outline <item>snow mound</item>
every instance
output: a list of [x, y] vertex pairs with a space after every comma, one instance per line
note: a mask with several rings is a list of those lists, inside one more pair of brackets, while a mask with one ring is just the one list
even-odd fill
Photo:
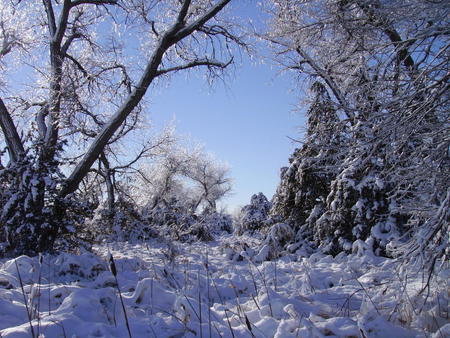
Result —
[[[128, 337], [127, 326], [121, 303], [122, 298], [133, 337], [311, 337], [394, 337], [448, 336], [450, 329], [448, 318], [447, 270], [443, 270], [432, 278], [428, 286], [420, 271], [407, 271], [408, 280], [403, 280], [399, 262], [376, 256], [361, 242], [351, 255], [341, 254], [335, 257], [318, 253], [305, 257], [291, 253], [273, 261], [258, 262], [254, 251], [242, 243], [256, 244], [243, 238], [228, 236], [214, 242], [183, 245], [163, 243], [155, 239], [145, 244], [116, 243], [107, 247], [96, 247], [96, 252], [77, 255], [62, 253], [56, 256], [32, 257], [21, 256], [14, 260], [4, 261], [0, 268], [0, 337], [31, 337], [31, 325], [35, 336], [46, 337]], [[116, 260], [117, 280], [108, 270], [106, 261], [110, 252]], [[226, 250], [239, 253], [238, 259]], [[231, 243], [238, 243], [233, 251]]]

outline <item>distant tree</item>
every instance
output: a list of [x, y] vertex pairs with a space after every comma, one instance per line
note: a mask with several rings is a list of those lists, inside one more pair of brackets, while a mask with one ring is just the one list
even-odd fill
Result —
[[[442, 245], [446, 237], [441, 217], [434, 217], [448, 201], [450, 163], [448, 150], [450, 146], [448, 117], [449, 105], [448, 17], [450, 6], [446, 1], [321, 0], [317, 1], [287, 0], [272, 0], [267, 7], [273, 19], [268, 33], [264, 36], [271, 44], [281, 65], [300, 74], [302, 79], [321, 84], [329, 96], [329, 106], [336, 112], [331, 120], [325, 116], [326, 108], [313, 109], [323, 113], [316, 121], [310, 117], [308, 127], [322, 126], [338, 143], [328, 140], [322, 143], [323, 135], [308, 132], [305, 144], [294, 156], [293, 163], [297, 166], [283, 175], [282, 186], [290, 179], [290, 196], [287, 200], [281, 190], [281, 200], [290, 201], [284, 215], [295, 214], [300, 227], [308, 214], [315, 216], [311, 226], [316, 244], [333, 253], [351, 249], [351, 243], [357, 239], [366, 240], [382, 254], [387, 247], [394, 247], [405, 255], [412, 246], [416, 254], [427, 252], [432, 257], [441, 257], [444, 253]], [[332, 169], [321, 194], [310, 193], [309, 187], [314, 185], [305, 185], [306, 171], [298, 168], [305, 162], [314, 175], [321, 173], [324, 166]], [[423, 232], [427, 227], [426, 245], [413, 244], [424, 239], [415, 235]], [[308, 202], [316, 198], [323, 201], [314, 212]], [[315, 144], [319, 155], [306, 154], [306, 149]], [[310, 194], [310, 199], [302, 200], [303, 194]]]
[[161, 155], [159, 160], [151, 165], [144, 165], [140, 170], [135, 194], [141, 199], [140, 203], [146, 206], [150, 210], [162, 205], [167, 206], [172, 200], [176, 200], [190, 210], [192, 214], [198, 213], [201, 205], [211, 211], [216, 211], [217, 202], [228, 194], [231, 190], [231, 180], [229, 176], [229, 170], [226, 165], [215, 160], [200, 147], [198, 146], [188, 149], [175, 143], [167, 152]]
[[218, 162], [209, 155], [205, 154], [200, 151], [195, 153], [193, 157], [185, 164], [187, 164], [184, 169], [184, 175], [192, 180], [194, 192], [194, 203], [191, 209], [195, 212], [203, 202], [207, 208], [212, 211], [216, 211], [217, 207], [217, 202], [227, 195], [232, 189], [228, 166], [222, 163]]
[[143, 98], [152, 84], [174, 73], [202, 67], [212, 76], [217, 76], [232, 63], [234, 46], [245, 46], [232, 23], [220, 14], [232, 0], [184, 0], [180, 1], [158, 0], [77, 0], [9, 1], [0, 2], [0, 52], [2, 92], [0, 100], [0, 125], [8, 151], [7, 172], [1, 172], [1, 179], [6, 188], [1, 198], [5, 201], [0, 217], [0, 240], [3, 244], [2, 251], [14, 254], [27, 253], [31, 254], [53, 248], [54, 241], [69, 230], [64, 226], [70, 219], [70, 206], [75, 207], [75, 194], [81, 182], [108, 146], [133, 131], [144, 105]]
[[133, 182], [128, 186], [132, 186], [130, 193], [131, 198], [135, 200], [140, 209], [143, 218], [149, 226], [174, 239], [185, 241], [195, 239], [208, 240], [212, 239], [213, 234], [222, 231], [231, 231], [231, 220], [229, 216], [217, 210], [217, 202], [228, 194], [231, 189], [231, 180], [229, 176], [229, 170], [227, 166], [215, 160], [200, 147], [196, 146], [189, 148], [180, 145], [188, 142], [184, 140], [177, 140], [152, 162], [142, 164], [138, 170]]

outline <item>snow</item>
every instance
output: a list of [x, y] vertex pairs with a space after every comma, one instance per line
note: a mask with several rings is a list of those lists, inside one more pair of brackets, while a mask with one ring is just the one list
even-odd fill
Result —
[[[38, 257], [19, 256], [14, 260], [0, 260], [0, 337], [30, 337], [31, 331], [26, 309], [31, 313], [34, 334], [43, 337], [129, 337], [115, 279], [109, 270], [107, 262], [109, 254], [113, 255], [117, 270], [117, 277], [133, 337], [314, 337], [405, 337], [448, 336], [450, 329], [448, 317], [446, 282], [449, 276], [448, 270], [444, 270], [434, 279], [427, 300], [424, 293], [420, 294], [427, 279], [419, 272], [408, 272], [407, 282], [400, 278], [400, 262], [375, 256], [371, 249], [371, 243], [356, 241], [349, 256], [343, 253], [335, 257], [317, 253], [304, 258], [299, 254], [286, 254], [274, 261], [251, 260], [259, 252], [248, 248], [263, 239], [227, 235], [208, 243], [181, 244], [154, 239], [142, 244], [116, 243], [95, 247], [95, 253], [44, 255], [41, 265]], [[22, 282], [27, 303], [25, 307], [21, 286]]]

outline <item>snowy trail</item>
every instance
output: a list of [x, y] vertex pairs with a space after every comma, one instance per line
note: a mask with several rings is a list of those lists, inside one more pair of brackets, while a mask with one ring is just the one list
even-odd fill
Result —
[[[444, 308], [431, 308], [416, 319], [416, 329], [402, 327], [408, 318], [407, 302], [402, 301], [404, 294], [412, 295], [423, 286], [418, 276], [402, 287], [402, 282], [396, 275], [397, 267], [394, 261], [359, 252], [351, 256], [341, 255], [334, 257], [317, 254], [305, 259], [293, 254], [284, 256], [276, 261], [254, 264], [246, 258], [253, 251], [244, 247], [254, 247], [257, 240], [249, 237], [223, 237], [218, 241], [207, 243], [182, 244], [153, 241], [147, 244], [137, 245], [121, 243], [96, 248], [96, 254], [45, 256], [40, 267], [38, 258], [17, 257], [17, 266], [22, 280], [35, 335], [39, 334], [43, 337], [129, 337], [113, 275], [108, 270], [107, 257], [110, 252], [116, 261], [118, 282], [125, 304], [133, 337], [384, 337], [426, 337], [424, 328], [440, 337], [450, 334], [450, 324], [435, 314]], [[31, 331], [15, 261], [2, 261], [0, 272], [0, 337], [30, 337]], [[441, 279], [442, 292], [433, 292], [433, 296], [446, 302], [445, 281]]]

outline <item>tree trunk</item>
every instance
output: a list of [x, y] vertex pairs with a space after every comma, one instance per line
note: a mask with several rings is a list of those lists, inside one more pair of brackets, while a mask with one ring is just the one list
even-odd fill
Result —
[[115, 211], [114, 203], [115, 205], [115, 194], [114, 187], [112, 179], [112, 174], [109, 163], [104, 152], [103, 151], [100, 155], [100, 159], [103, 164], [105, 171], [104, 176], [107, 189], [107, 197], [108, 211], [112, 217]]
[[11, 162], [14, 163], [21, 159], [25, 153], [23, 145], [16, 128], [10, 115], [4, 103], [0, 97], [0, 126], [2, 130], [5, 137]]

